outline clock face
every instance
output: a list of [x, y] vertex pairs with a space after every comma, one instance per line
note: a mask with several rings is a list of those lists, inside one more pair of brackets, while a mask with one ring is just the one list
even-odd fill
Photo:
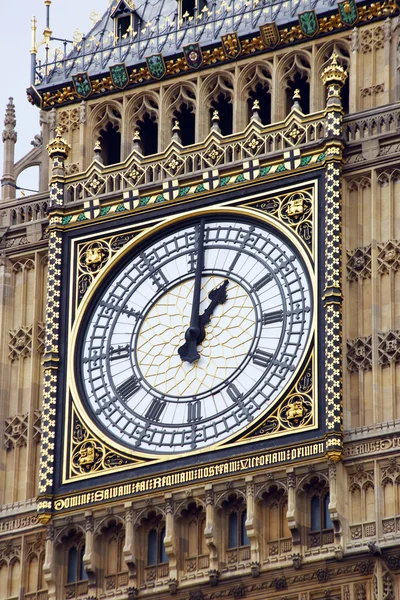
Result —
[[220, 442], [244, 429], [265, 411], [287, 386], [304, 355], [310, 338], [312, 318], [312, 291], [308, 271], [302, 259], [282, 232], [262, 222], [226, 213], [179, 222], [174, 230], [165, 228], [137, 250], [133, 249], [121, 267], [116, 263], [114, 275], [107, 280], [86, 312], [87, 319], [78, 336], [80, 351], [79, 369], [80, 387], [93, 418], [103, 429], [127, 446], [148, 454], [170, 454], [194, 451]]

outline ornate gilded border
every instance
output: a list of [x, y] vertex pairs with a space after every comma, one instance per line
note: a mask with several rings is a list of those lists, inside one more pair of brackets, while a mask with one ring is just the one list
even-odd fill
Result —
[[[68, 363], [68, 388], [73, 399], [71, 409], [79, 414], [79, 428], [83, 428], [87, 433], [85, 440], [90, 439], [90, 444], [84, 447], [84, 454], [90, 452], [90, 460], [84, 456], [82, 462], [87, 465], [80, 473], [81, 465], [75, 463], [82, 459], [79, 441], [73, 447], [64, 445], [64, 456], [63, 483], [107, 473], [131, 469], [141, 465], [159, 463], [180, 457], [176, 455], [157, 457], [136, 453], [107, 439], [86, 414], [77, 391], [72, 365], [75, 341], [80, 321], [97, 287], [121, 257], [144, 238], [153, 234], [161, 228], [203, 212], [218, 211], [239, 212], [271, 223], [289, 236], [299, 249], [310, 273], [314, 289], [314, 306], [318, 307], [316, 274], [317, 266], [310, 261], [311, 255], [316, 258], [317, 230], [314, 226], [317, 218], [318, 196], [317, 179], [302, 185], [296, 184], [269, 192], [263, 192], [244, 199], [226, 202], [205, 210], [187, 212], [164, 220], [146, 230], [138, 223], [135, 231], [136, 235], [113, 255], [109, 248], [116, 236], [105, 232], [98, 238], [84, 236], [74, 239], [71, 257], [79, 265], [86, 261], [88, 249], [93, 249], [100, 266], [96, 271], [78, 306], [70, 311], [70, 330], [72, 338]], [[312, 429], [318, 426], [317, 409], [317, 373], [314, 359], [310, 360], [304, 372], [304, 364], [299, 366], [295, 378], [268, 411], [268, 416], [272, 410], [281, 415], [280, 420], [281, 425], [266, 432], [253, 430], [252, 439], [245, 433], [241, 439], [233, 441], [235, 446], [260, 439], [270, 438]], [[64, 440], [74, 440], [76, 420], [70, 412], [65, 420]], [[71, 274], [70, 297], [78, 297], [80, 280], [81, 266], [77, 266], [77, 271]], [[110, 448], [111, 443], [114, 452], [120, 456], [120, 464], [104, 463], [103, 457], [107, 454], [106, 447]], [[229, 441], [195, 453], [204, 454], [222, 447], [229, 447]], [[124, 238], [132, 236], [132, 231], [128, 228], [117, 233]], [[304, 239], [302, 225], [307, 223], [308, 239]], [[316, 340], [310, 335], [309, 348], [313, 346], [316, 352]], [[316, 330], [317, 309], [314, 313], [313, 330]], [[308, 377], [313, 383], [313, 389], [305, 384]], [[99, 252], [101, 248], [104, 253], [100, 259]], [[93, 465], [93, 471], [88, 468], [89, 464]], [[196, 454], [187, 453], [181, 456]]]
[[[277, 39], [273, 47], [265, 43], [265, 39], [262, 32], [240, 40], [240, 49], [234, 58], [239, 59], [259, 53], [264, 53], [302, 41], [310, 38], [300, 21], [290, 27], [285, 24], [276, 28], [277, 34]], [[43, 109], [48, 109], [80, 101], [81, 97], [75, 90], [73, 84], [69, 83], [51, 90], [40, 92], [34, 85], [27, 89], [28, 101], [39, 106]], [[395, 0], [385, 0], [357, 6], [357, 23], [368, 23], [375, 19], [381, 19], [398, 14], [399, 8]], [[344, 12], [339, 9], [329, 15], [320, 16], [315, 19], [315, 38], [325, 35], [347, 30], [356, 22], [344, 22]], [[222, 42], [214, 48], [202, 51], [203, 57], [202, 65], [198, 70], [223, 63], [232, 60], [231, 56], [224, 51], [224, 43]], [[90, 80], [91, 90], [88, 97], [95, 98], [121, 89], [113, 84], [112, 76], [108, 74], [103, 77], [95, 77]], [[125, 89], [130, 89], [155, 80], [152, 76], [147, 65], [143, 65], [128, 70], [129, 74], [129, 82]], [[178, 76], [189, 71], [188, 65], [183, 53], [175, 58], [165, 60], [165, 77], [170, 78]], [[272, 25], [266, 24], [259, 29]]]

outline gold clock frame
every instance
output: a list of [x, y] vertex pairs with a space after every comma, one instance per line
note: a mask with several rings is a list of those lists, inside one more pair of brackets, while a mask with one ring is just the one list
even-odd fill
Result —
[[[156, 217], [147, 222], [132, 223], [118, 230], [118, 233], [130, 233], [137, 230], [136, 235], [111, 257], [100, 271], [78, 307], [71, 300], [69, 308], [68, 329], [70, 342], [68, 346], [66, 404], [64, 431], [62, 483], [69, 483], [102, 475], [164, 462], [190, 456], [206, 455], [219, 449], [233, 447], [232, 438], [241, 438], [234, 441], [234, 446], [242, 445], [318, 428], [318, 371], [316, 363], [318, 354], [316, 328], [318, 305], [317, 289], [318, 257], [317, 249], [318, 195], [318, 182], [316, 178], [302, 183], [253, 194], [241, 199], [224, 201], [211, 207], [196, 209], [164, 218]], [[302, 257], [311, 281], [314, 307], [311, 332], [303, 355], [310, 357], [306, 366], [303, 360], [296, 368], [291, 379], [272, 404], [261, 413], [255, 422], [246, 426], [239, 432], [219, 442], [198, 450], [173, 454], [155, 455], [131, 449], [109, 437], [93, 422], [83, 405], [76, 386], [74, 367], [74, 357], [78, 332], [93, 295], [121, 258], [142, 242], [158, 232], [197, 216], [221, 213], [251, 217], [276, 229], [290, 240]], [[313, 191], [312, 209], [313, 240], [311, 252], [292, 228], [277, 218], [255, 208], [254, 204], [270, 197], [296, 190], [300, 191], [310, 187]], [[310, 363], [312, 372], [312, 393], [310, 397], [312, 417], [307, 424], [298, 428], [280, 430], [276, 432], [252, 437], [251, 432], [264, 421], [266, 416], [272, 413], [284, 399], [293, 394], [298, 382]], [[80, 475], [72, 473], [71, 464], [73, 447], [72, 432], [72, 415], [74, 411], [78, 414], [83, 426], [89, 431], [92, 438], [127, 459], [127, 463], [110, 469], [84, 473]], [[77, 258], [79, 244], [100, 238], [87, 234], [72, 239], [70, 256], [72, 265]], [[75, 274], [71, 270], [69, 290], [71, 299], [73, 298], [76, 284]], [[115, 228], [102, 232], [101, 236], [115, 235]]]

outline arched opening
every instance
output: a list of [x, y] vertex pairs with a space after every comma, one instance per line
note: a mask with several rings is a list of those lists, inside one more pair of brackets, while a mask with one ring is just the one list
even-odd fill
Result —
[[295, 90], [299, 90], [300, 96], [300, 105], [304, 114], [308, 114], [310, 110], [310, 88], [307, 75], [302, 75], [298, 72], [287, 82], [286, 95], [286, 114], [289, 114], [293, 104], [293, 97]]
[[84, 545], [80, 548], [79, 565], [79, 579], [80, 581], [87, 580], [88, 576], [85, 570], [84, 565], [83, 559], [85, 552], [85, 545]]
[[349, 103], [350, 87], [349, 76], [348, 76], [343, 86], [342, 85], [341, 95], [343, 111], [346, 114], [350, 113], [349, 112]]
[[241, 513], [240, 518], [240, 537], [239, 542], [240, 546], [250, 545], [250, 540], [249, 540], [246, 528], [247, 512], [247, 510], [243, 510]]
[[321, 515], [320, 496], [313, 496], [311, 500], [311, 504], [310, 508], [311, 510], [311, 531], [321, 531]]
[[232, 548], [236, 548], [238, 545], [238, 515], [237, 511], [233, 511], [229, 514], [228, 525], [228, 549]]
[[35, 193], [39, 192], [39, 179], [40, 171], [38, 165], [33, 165], [35, 166], [30, 166], [20, 172], [17, 178], [16, 186], [17, 186], [16, 194], [17, 198], [31, 195]]
[[258, 83], [254, 89], [249, 91], [249, 96], [247, 101], [248, 109], [248, 122], [251, 119], [253, 112], [252, 108], [255, 100], [257, 100], [259, 104], [259, 110], [258, 110], [262, 125], [267, 125], [271, 123], [271, 95], [268, 86], [265, 86], [260, 83]]
[[191, 145], [195, 143], [195, 113], [193, 109], [193, 106], [189, 106], [185, 103], [180, 106], [180, 108], [174, 111], [173, 115], [174, 119], [172, 125], [174, 127], [174, 121], [177, 120], [179, 124], [180, 130], [181, 142], [183, 146]]
[[233, 106], [231, 102], [231, 98], [222, 92], [218, 94], [217, 98], [211, 101], [210, 116], [210, 122], [212, 122], [213, 113], [216, 109], [218, 111], [219, 119], [219, 126], [221, 130], [222, 135], [226, 136], [232, 134], [233, 130]]
[[101, 157], [105, 166], [119, 163], [121, 159], [121, 135], [118, 126], [108, 122], [106, 126], [102, 129], [100, 131]]
[[77, 548], [74, 546], [69, 549], [68, 555], [67, 570], [67, 583], [74, 583], [77, 579], [78, 556]]
[[157, 153], [158, 149], [158, 124], [156, 120], [155, 116], [150, 116], [149, 113], [145, 113], [142, 120], [137, 121], [137, 129], [139, 130], [141, 142], [140, 143], [142, 154], [145, 156], [151, 155]]
[[157, 532], [155, 529], [151, 529], [148, 533], [148, 542], [147, 565], [152, 566], [157, 564]]
[[164, 542], [165, 538], [165, 527], [163, 527], [159, 533], [159, 545], [158, 549], [159, 557], [159, 561], [160, 563], [164, 563], [168, 562], [168, 557], [166, 551]]

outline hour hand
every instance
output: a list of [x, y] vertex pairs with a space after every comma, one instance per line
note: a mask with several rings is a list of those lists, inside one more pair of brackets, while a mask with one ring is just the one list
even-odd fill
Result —
[[200, 354], [197, 350], [197, 345], [203, 341], [205, 337], [205, 327], [210, 321], [213, 312], [217, 305], [225, 303], [227, 299], [226, 289], [228, 284], [228, 280], [225, 280], [222, 284], [215, 288], [209, 293], [208, 297], [211, 301], [209, 305], [204, 312], [199, 316], [198, 323], [198, 327], [189, 327], [185, 334], [186, 341], [178, 350], [179, 355], [183, 361], [194, 362], [200, 358]]
[[189, 327], [185, 333], [185, 343], [178, 348], [178, 353], [182, 361], [186, 361], [192, 363], [199, 359], [200, 355], [197, 350], [198, 340], [197, 342], [200, 332], [199, 327]]
[[204, 340], [205, 336], [205, 326], [210, 322], [212, 314], [215, 309], [217, 305], [220, 305], [225, 303], [227, 299], [227, 294], [226, 289], [228, 285], [228, 280], [224, 280], [222, 284], [215, 288], [209, 293], [208, 297], [211, 301], [209, 305], [204, 312], [200, 315], [199, 320], [199, 335], [197, 341], [198, 345]]

